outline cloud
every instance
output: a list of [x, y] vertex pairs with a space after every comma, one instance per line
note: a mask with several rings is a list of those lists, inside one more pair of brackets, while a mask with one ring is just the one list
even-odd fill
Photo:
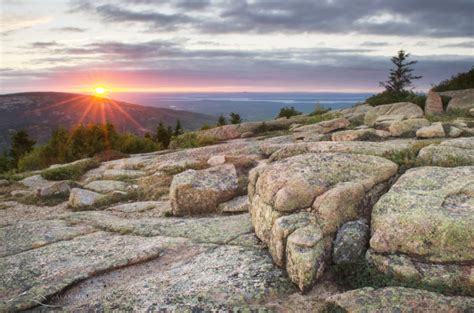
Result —
[[474, 41], [462, 41], [464, 42], [453, 43], [441, 45], [440, 47], [447, 48], [464, 48], [473, 49], [474, 47]]
[[381, 47], [390, 45], [390, 43], [386, 42], [369, 41], [365, 41], [360, 44], [360, 46], [369, 47]]
[[47, 16], [39, 17], [35, 18], [15, 16], [3, 16], [0, 20], [0, 27], [2, 35], [8, 35], [14, 32], [24, 29], [30, 28], [34, 26], [47, 23], [51, 21], [53, 17]]
[[86, 31], [88, 29], [77, 27], [61, 27], [57, 28], [50, 29], [53, 31], [65, 32], [76, 33], [82, 33]]
[[[472, 15], [474, 8], [474, 2], [469, 0], [436, 1], [426, 0], [401, 0], [395, 1], [349, 0], [318, 1], [310, 0], [277, 1], [257, 0], [252, 1], [240, 0], [224, 0], [213, 3], [206, 1], [179, 1], [175, 3], [175, 13], [164, 13], [162, 8], [147, 0], [125, 0], [121, 6], [115, 2], [102, 1], [97, 5], [83, 2], [79, 7], [95, 14], [106, 21], [119, 23], [130, 22], [147, 24], [150, 28], [160, 30], [170, 30], [188, 26], [205, 33], [333, 33], [352, 33], [387, 35], [443, 37], [457, 36], [468, 37], [474, 34]], [[206, 15], [189, 15], [189, 10], [206, 8]], [[130, 3], [147, 4], [147, 8], [131, 8]]]
[[34, 42], [29, 45], [32, 48], [49, 48], [59, 46], [59, 44], [55, 41], [50, 41], [46, 42]]

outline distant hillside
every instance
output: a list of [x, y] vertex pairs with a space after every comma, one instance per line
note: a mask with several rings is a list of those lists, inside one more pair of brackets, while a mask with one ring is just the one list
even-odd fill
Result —
[[154, 132], [160, 120], [166, 125], [174, 126], [178, 118], [181, 122], [184, 128], [193, 130], [199, 128], [205, 123], [212, 123], [216, 121], [215, 117], [203, 114], [162, 108], [150, 107], [86, 95], [68, 93], [46, 92], [35, 92], [33, 93], [24, 93], [0, 95], [0, 150], [4, 149], [9, 143], [10, 136], [15, 130], [25, 129], [40, 143], [45, 142], [50, 135], [52, 130], [60, 126], [69, 128], [81, 123], [100, 123], [106, 121], [115, 125], [117, 130], [121, 132], [125, 131], [139, 134]]

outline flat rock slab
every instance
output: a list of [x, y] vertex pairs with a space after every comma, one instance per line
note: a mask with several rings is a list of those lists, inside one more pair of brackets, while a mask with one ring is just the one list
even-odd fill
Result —
[[98, 180], [89, 183], [84, 186], [85, 189], [87, 189], [100, 193], [106, 193], [111, 192], [116, 190], [121, 191], [126, 191], [128, 186], [128, 184], [124, 182], [120, 181], [110, 180]]
[[389, 254], [400, 253], [418, 257], [431, 262], [459, 262], [474, 261], [474, 166], [452, 168], [428, 167], [415, 168], [406, 172], [376, 204], [372, 212], [372, 236], [370, 242], [371, 248], [380, 253]]
[[151, 210], [158, 209], [164, 213], [170, 212], [171, 208], [169, 201], [140, 201], [136, 202], [126, 203], [110, 207], [106, 210], [122, 212], [125, 213], [136, 213]]
[[404, 312], [423, 312], [427, 313], [434, 312], [468, 312], [474, 308], [474, 298], [464, 297], [449, 297], [437, 293], [415, 289], [399, 287], [390, 287], [378, 289], [368, 287], [350, 291], [332, 296], [328, 298], [327, 303], [331, 305], [334, 311], [337, 312], [344, 310], [344, 312]]
[[162, 236], [187, 238], [194, 242], [203, 243], [225, 244], [243, 235], [252, 233], [252, 227], [248, 214], [244, 214], [228, 216], [193, 218], [154, 218], [132, 219], [116, 217], [107, 212], [88, 211], [70, 214], [67, 218], [68, 222], [90, 225], [97, 228], [108, 231], [125, 234], [131, 234], [141, 236]]
[[451, 167], [465, 165], [474, 165], [474, 137], [468, 137], [466, 138], [460, 138], [447, 140], [437, 145], [430, 145], [421, 149], [416, 160], [421, 164], [425, 165], [446, 166]]
[[372, 155], [389, 158], [391, 156], [395, 154], [408, 153], [413, 150], [413, 146], [416, 141], [407, 139], [399, 139], [395, 140], [382, 142], [369, 142], [347, 141], [340, 142], [326, 141], [311, 143], [292, 144], [281, 147], [275, 147], [272, 152], [270, 158], [271, 161], [279, 160], [296, 155], [312, 152], [315, 153], [331, 152], [350, 153], [357, 154]]
[[286, 276], [283, 271], [273, 266], [271, 258], [263, 251], [228, 245], [212, 247], [189, 259], [174, 263], [172, 267], [162, 270], [158, 267], [145, 278], [124, 281], [122, 285], [93, 296], [64, 309], [72, 311], [105, 311], [112, 309], [122, 311], [229, 311], [241, 309], [263, 309], [259, 302], [270, 296], [283, 296], [296, 291]]
[[77, 225], [69, 226], [65, 221], [59, 220], [37, 220], [39, 221], [21, 222], [8, 226], [0, 228], [0, 238], [2, 238], [0, 245], [0, 257], [11, 255], [43, 246], [59, 241], [72, 239], [78, 236], [93, 232], [95, 229], [91, 227], [82, 225]]
[[[164, 239], [159, 237], [151, 238], [143, 238], [135, 236], [125, 236], [115, 235], [103, 232], [97, 232], [66, 241], [62, 241], [12, 256], [5, 257], [0, 260], [1, 273], [0, 278], [0, 311], [7, 311], [20, 310], [30, 308], [44, 302], [49, 297], [57, 293], [72, 284], [101, 272], [143, 261], [157, 257], [164, 246], [170, 245], [170, 239]], [[171, 241], [180, 241], [176, 238]]]

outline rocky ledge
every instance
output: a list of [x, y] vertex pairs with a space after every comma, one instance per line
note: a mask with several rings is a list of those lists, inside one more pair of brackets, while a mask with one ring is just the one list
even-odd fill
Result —
[[[304, 116], [267, 123], [278, 132], [261, 133], [260, 123], [231, 125], [202, 132], [227, 140], [212, 146], [176, 151], [169, 150], [105, 162], [88, 171], [79, 179], [56, 179], [42, 171], [24, 174], [20, 179], [0, 180], [0, 311], [152, 311], [407, 312], [472, 312], [474, 308], [474, 139], [474, 119], [468, 116], [430, 123], [432, 118], [412, 103], [396, 103], [373, 108], [365, 105], [320, 116], [324, 121], [310, 125], [311, 117]], [[432, 94], [429, 110], [441, 114], [439, 104]], [[89, 159], [51, 168], [57, 172]], [[464, 109], [470, 92], [460, 95]], [[455, 100], [450, 108], [458, 107], [461, 100]]]

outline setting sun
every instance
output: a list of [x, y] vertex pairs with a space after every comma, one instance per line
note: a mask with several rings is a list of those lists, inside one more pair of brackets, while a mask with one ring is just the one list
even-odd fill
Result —
[[101, 86], [99, 86], [94, 89], [94, 90], [97, 96], [103, 96], [107, 93], [107, 89]]

